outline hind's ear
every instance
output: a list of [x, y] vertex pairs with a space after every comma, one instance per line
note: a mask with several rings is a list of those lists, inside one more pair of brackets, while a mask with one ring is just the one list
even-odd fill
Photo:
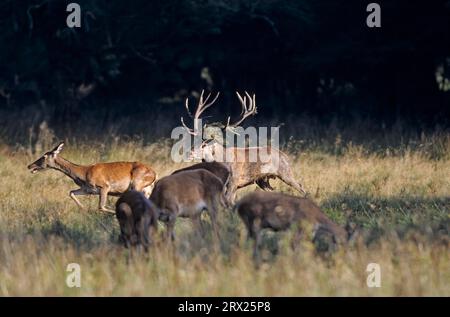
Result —
[[54, 148], [51, 152], [53, 153], [51, 154], [57, 155], [61, 152], [64, 146], [64, 142], [60, 142], [60, 144]]

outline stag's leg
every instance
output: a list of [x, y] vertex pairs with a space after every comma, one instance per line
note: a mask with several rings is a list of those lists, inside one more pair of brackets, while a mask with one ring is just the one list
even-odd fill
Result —
[[73, 199], [76, 204], [77, 204], [79, 208], [84, 208], [84, 207], [81, 203], [77, 198], [76, 196], [79, 195], [88, 195], [90, 194], [84, 191], [84, 190], [80, 188], [80, 189], [70, 191], [69, 195], [71, 199]]
[[304, 195], [306, 195], [306, 192], [301, 184], [298, 183], [294, 178], [291, 171], [289, 169], [286, 173], [277, 175], [276, 176], [283, 181], [283, 182], [297, 190], [300, 193]]
[[262, 190], [267, 191], [273, 191], [274, 189], [270, 184], [269, 179], [271, 178], [269, 177], [264, 177], [255, 181], [255, 182]]
[[107, 198], [109, 190], [108, 186], [104, 188], [101, 188], [100, 193], [99, 206], [99, 210], [115, 214], [115, 211], [106, 207]]

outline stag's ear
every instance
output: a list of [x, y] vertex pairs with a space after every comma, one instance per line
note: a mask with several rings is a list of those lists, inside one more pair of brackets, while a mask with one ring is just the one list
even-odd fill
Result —
[[53, 155], [58, 155], [62, 150], [64, 146], [64, 142], [61, 142], [59, 145], [54, 148], [51, 152]]

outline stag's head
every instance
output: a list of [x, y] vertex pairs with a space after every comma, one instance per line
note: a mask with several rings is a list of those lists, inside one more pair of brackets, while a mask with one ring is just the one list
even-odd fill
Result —
[[188, 98], [186, 100], [185, 105], [188, 115], [193, 119], [194, 127], [190, 129], [184, 122], [183, 116], [181, 119], [182, 126], [192, 135], [197, 136], [201, 135], [202, 142], [198, 145], [194, 145], [190, 154], [190, 159], [201, 160], [209, 162], [216, 161], [218, 156], [223, 158], [224, 138], [227, 132], [236, 133], [235, 131], [245, 119], [257, 113], [255, 94], [251, 97], [246, 91], [244, 96], [241, 96], [237, 91], [236, 93], [242, 108], [239, 119], [235, 122], [231, 123], [231, 117], [228, 118], [225, 124], [217, 123], [209, 124], [205, 123], [201, 126], [203, 120], [201, 117], [202, 113], [208, 108], [212, 106], [214, 102], [219, 98], [219, 92], [208, 104], [211, 94], [204, 98], [204, 91], [202, 91], [199, 100], [196, 111], [193, 116], [189, 109]]
[[56, 165], [55, 160], [57, 156], [62, 150], [64, 146], [63, 142], [60, 143], [60, 144], [50, 151], [47, 152], [38, 159], [26, 167], [31, 171], [29, 172], [33, 173], [33, 174], [46, 169], [50, 168], [54, 168]]

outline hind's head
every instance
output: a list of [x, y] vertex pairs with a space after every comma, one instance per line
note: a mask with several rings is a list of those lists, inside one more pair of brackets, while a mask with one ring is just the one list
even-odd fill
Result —
[[38, 159], [26, 167], [31, 171], [29, 172], [33, 173], [33, 174], [39, 171], [41, 171], [50, 168], [54, 168], [56, 165], [55, 160], [58, 155], [62, 150], [64, 146], [64, 142], [61, 142], [60, 144], [50, 151], [47, 152]]

